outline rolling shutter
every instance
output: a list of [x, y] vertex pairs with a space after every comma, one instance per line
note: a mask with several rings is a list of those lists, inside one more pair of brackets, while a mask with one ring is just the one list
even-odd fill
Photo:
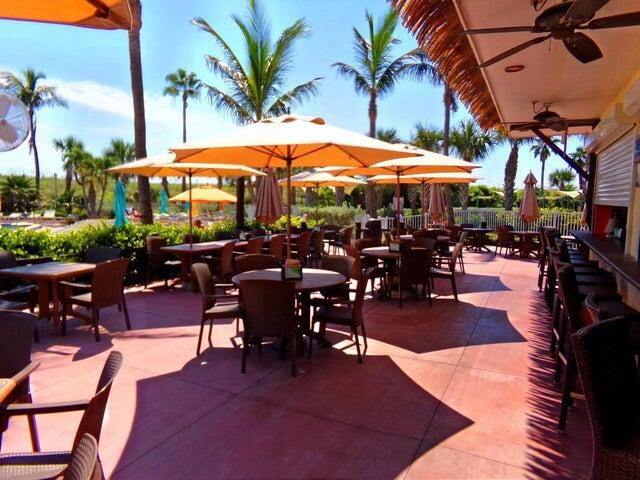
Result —
[[631, 197], [633, 174], [633, 159], [635, 135], [633, 129], [605, 149], [598, 153], [597, 162], [596, 185], [595, 204], [624, 207], [628, 207]]

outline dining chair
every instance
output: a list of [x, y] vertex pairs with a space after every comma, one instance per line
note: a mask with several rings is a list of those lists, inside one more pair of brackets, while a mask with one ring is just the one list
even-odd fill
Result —
[[515, 245], [514, 242], [513, 237], [510, 233], [511, 230], [506, 226], [498, 226], [496, 229], [497, 236], [496, 247], [494, 253], [494, 257], [499, 253], [503, 255], [503, 256], [507, 256], [514, 253], [514, 249]]
[[628, 319], [617, 317], [584, 327], [571, 336], [571, 342], [579, 375], [593, 438], [593, 446], [591, 476], [592, 480], [626, 479], [640, 479], [640, 412], [638, 408], [640, 401], [640, 378], [629, 335]]
[[[326, 324], [345, 326], [350, 327], [352, 335], [355, 339], [358, 363], [362, 363], [362, 357], [358, 335], [358, 327], [360, 327], [363, 336], [365, 353], [368, 347], [363, 312], [364, 297], [366, 288], [369, 278], [367, 273], [363, 273], [357, 281], [354, 299], [344, 298], [331, 300], [320, 306], [313, 316], [311, 329], [313, 333], [315, 323], [320, 323], [321, 332], [325, 330]], [[308, 358], [311, 358], [312, 352], [313, 340], [309, 339]]]
[[[242, 280], [240, 284], [240, 294], [242, 298], [242, 314], [244, 326], [241, 372], [245, 373], [250, 344], [254, 339], [258, 339], [258, 351], [260, 352], [261, 339], [265, 337], [274, 337], [279, 338], [286, 343], [291, 342], [291, 372], [294, 378], [297, 374], [296, 360], [297, 352], [297, 341], [299, 320], [296, 314], [296, 294], [294, 282], [275, 280]], [[269, 301], [265, 302], [268, 297]]]
[[225, 243], [220, 251], [220, 255], [211, 257], [203, 258], [209, 265], [218, 281], [223, 282], [228, 282], [233, 274], [233, 254], [234, 242], [230, 241]]
[[426, 299], [428, 294], [429, 305], [432, 306], [431, 293], [431, 286], [429, 282], [430, 269], [433, 251], [419, 248], [415, 248], [401, 253], [396, 273], [394, 276], [396, 280], [398, 288], [398, 306], [402, 309], [403, 301], [403, 293], [406, 289], [411, 288], [417, 289], [418, 284], [422, 286], [421, 296], [422, 300]]
[[238, 295], [225, 293], [223, 294], [216, 294], [217, 288], [209, 267], [206, 263], [196, 263], [192, 265], [191, 270], [196, 278], [202, 298], [201, 321], [197, 346], [197, 355], [200, 355], [202, 340], [205, 324], [208, 320], [209, 324], [208, 342], [212, 345], [211, 341], [213, 322], [214, 320], [231, 318], [237, 320], [240, 318], [240, 307], [238, 301]]
[[87, 433], [85, 433], [71, 453], [70, 457], [69, 464], [64, 473], [62, 480], [98, 480], [102, 478], [102, 470], [98, 460], [98, 445], [94, 437]]
[[[24, 312], [5, 310], [0, 310], [0, 378], [10, 378], [16, 385], [9, 397], [4, 400], [4, 404], [23, 403], [32, 404], [32, 397], [30, 383], [30, 375], [40, 364], [31, 360], [31, 353], [33, 334], [37, 318], [32, 314]], [[27, 417], [33, 451], [39, 451], [40, 449], [36, 420], [34, 415], [30, 414]], [[2, 432], [6, 430], [8, 426], [7, 419], [0, 416], [0, 452], [2, 441]]]
[[[21, 284], [20, 281], [14, 278], [0, 276], [0, 308], [16, 310], [21, 310], [27, 308], [33, 313], [38, 301], [37, 285], [25, 284]], [[0, 269], [13, 268], [20, 266], [13, 253], [6, 251], [0, 251]]]
[[187, 244], [191, 243], [193, 244], [200, 243], [201, 239], [199, 234], [195, 233], [189, 234], [191, 233], [185, 233], [182, 237], [182, 242], [183, 244]]
[[458, 301], [458, 297], [455, 274], [456, 272], [456, 263], [458, 262], [458, 258], [461, 253], [463, 246], [463, 242], [458, 242], [455, 246], [446, 264], [446, 268], [438, 268], [432, 267], [429, 272], [432, 287], [434, 286], [433, 281], [434, 278], [444, 278], [450, 280], [453, 294], [456, 301]]
[[102, 262], [116, 259], [121, 258], [122, 254], [122, 249], [113, 247], [101, 246], [95, 246], [87, 249], [84, 258], [84, 262], [87, 263], [97, 264]]
[[324, 230], [316, 231], [312, 238], [313, 242], [310, 248], [309, 261], [313, 263], [316, 268], [322, 260], [324, 253], [324, 238], [325, 234]]
[[310, 251], [310, 244], [312, 233], [311, 231], [303, 231], [298, 239], [296, 250], [292, 252], [294, 257], [300, 260], [303, 265], [308, 263], [309, 259]]
[[[76, 305], [90, 309], [91, 317], [77, 311], [73, 312], [74, 316], [91, 321], [96, 341], [100, 341], [99, 325], [100, 317], [100, 310], [114, 305], [123, 311], [127, 330], [131, 330], [131, 326], [124, 291], [124, 279], [129, 263], [129, 259], [118, 259], [97, 264], [93, 273], [91, 285], [78, 284], [64, 281], [59, 282], [62, 311], [61, 333], [65, 336], [66, 330], [67, 317], [69, 313], [68, 308]], [[73, 290], [84, 289], [86, 293], [74, 294]]]
[[168, 245], [167, 239], [156, 235], [153, 235], [146, 238], [147, 264], [145, 282], [144, 286], [147, 287], [151, 280], [158, 277], [164, 280], [165, 287], [168, 287], [168, 279], [176, 277], [179, 273], [180, 265], [180, 261], [171, 259], [171, 256], [160, 251], [161, 248]]
[[[70, 463], [73, 452], [77, 450], [86, 433], [91, 435], [99, 445], [105, 412], [113, 382], [123, 363], [123, 355], [117, 351], [111, 351], [102, 369], [95, 392], [91, 399], [40, 404], [10, 404], [0, 410], [0, 422], [3, 418], [18, 416], [52, 414], [70, 412], [83, 412], [73, 441], [72, 448], [68, 451], [60, 449], [54, 452], [12, 453], [0, 454], [0, 478], [18, 478], [18, 473], [22, 473], [29, 469], [37, 469], [37, 475], [27, 478], [57, 478], [63, 474]], [[96, 462], [96, 471], [92, 479], [104, 478], [99, 458]]]
[[261, 254], [264, 241], [264, 237], [256, 237], [248, 240], [246, 250], [246, 251], [242, 253], [250, 254]]
[[[284, 248], [286, 240], [286, 235], [282, 234], [272, 236], [266, 253], [271, 254], [279, 264], [284, 260]], [[265, 250], [263, 247], [263, 251]]]

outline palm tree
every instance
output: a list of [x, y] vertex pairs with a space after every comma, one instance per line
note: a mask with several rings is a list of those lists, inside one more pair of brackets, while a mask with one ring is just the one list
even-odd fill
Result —
[[[391, 9], [380, 19], [377, 25], [370, 13], [366, 12], [366, 19], [368, 28], [366, 36], [354, 27], [355, 66], [342, 62], [335, 62], [333, 65], [341, 76], [354, 81], [355, 92], [369, 96], [368, 114], [369, 118], [369, 136], [376, 137], [377, 130], [377, 101], [391, 93], [400, 79], [406, 76], [420, 79], [438, 75], [435, 68], [428, 63], [426, 55], [422, 49], [415, 49], [394, 58], [393, 47], [400, 42], [394, 35], [398, 22], [398, 12]], [[375, 186], [369, 182], [366, 192], [366, 210], [368, 215], [376, 217], [375, 204]]]
[[[109, 160], [102, 163], [108, 163], [112, 166], [114, 166], [130, 162], [135, 160], [135, 145], [120, 138], [111, 139], [110, 143], [103, 153], [103, 157]], [[122, 175], [122, 181], [126, 185], [128, 181], [128, 175]]]
[[[129, 6], [132, 16], [132, 25], [128, 32], [130, 67], [130, 74], [132, 90], [134, 118], [134, 127], [135, 149], [136, 158], [143, 158], [147, 157], [146, 146], [146, 124], [144, 104], [144, 92], [142, 74], [140, 39], [140, 31], [142, 20], [142, 6], [140, 0], [129, 0]], [[141, 222], [147, 224], [153, 224], [153, 214], [151, 206], [151, 194], [149, 178], [138, 175], [138, 198], [141, 210]]]
[[73, 136], [66, 136], [68, 137], [53, 140], [53, 145], [56, 150], [61, 152], [63, 166], [65, 170], [65, 194], [68, 195], [71, 190], [73, 179], [73, 165], [67, 161], [68, 154], [73, 148], [77, 147], [84, 148], [83, 144], [80, 140]]
[[504, 198], [505, 210], [512, 211], [515, 198], [515, 180], [517, 173], [519, 153], [520, 147], [531, 142], [531, 138], [515, 138], [504, 135], [500, 135], [499, 141], [504, 142], [508, 142], [510, 149], [509, 156], [505, 165], [503, 190]]
[[[451, 144], [458, 154], [463, 159], [469, 162], [475, 162], [483, 160], [495, 147], [498, 143], [498, 138], [496, 132], [492, 131], [484, 131], [471, 119], [461, 121], [451, 134]], [[460, 185], [460, 196], [461, 206], [463, 210], [468, 208], [469, 198], [469, 187], [467, 183]]]
[[95, 166], [94, 157], [80, 145], [75, 146], [68, 152], [65, 164], [65, 168], [71, 168], [76, 182], [80, 187], [84, 204], [89, 215], [95, 215], [96, 211], [96, 194], [94, 177], [95, 171]]
[[[588, 168], [588, 154], [587, 150], [583, 147], [578, 147], [570, 156], [585, 172]], [[586, 180], [583, 176], [579, 176], [579, 187], [581, 191], [586, 192]]]
[[549, 182], [551, 186], [556, 188], [561, 191], [565, 191], [570, 190], [570, 184], [576, 179], [576, 175], [569, 167], [564, 169], [557, 169], [551, 172], [549, 176]]
[[31, 154], [33, 152], [35, 168], [35, 182], [36, 190], [40, 189], [40, 166], [38, 152], [36, 142], [36, 111], [44, 107], [52, 107], [54, 106], [67, 107], [66, 102], [57, 95], [55, 87], [41, 84], [39, 84], [41, 80], [46, 80], [46, 75], [42, 72], [37, 72], [30, 67], [21, 71], [20, 76], [12, 73], [8, 73], [6, 79], [8, 88], [24, 103], [27, 108], [29, 123], [29, 149]]
[[[189, 99], [199, 99], [202, 88], [202, 83], [194, 72], [188, 72], [184, 69], [180, 68], [174, 72], [168, 74], [164, 77], [167, 84], [163, 91], [164, 96], [180, 97], [182, 102], [182, 141], [186, 144], [187, 138], [186, 113]], [[168, 181], [163, 176], [162, 183], [163, 187], [168, 194]], [[186, 191], [186, 178], [182, 178], [182, 191]]]
[[[270, 25], [262, 4], [259, 0], [248, 0], [248, 16], [246, 20], [233, 14], [232, 18], [242, 34], [244, 55], [247, 59], [244, 64], [240, 61], [241, 56], [235, 52], [218, 32], [203, 18], [195, 18], [192, 22], [202, 30], [210, 34], [223, 53], [223, 58], [207, 55], [205, 60], [212, 71], [221, 77], [228, 89], [225, 91], [209, 84], [205, 84], [209, 99], [216, 108], [230, 114], [238, 124], [246, 124], [259, 121], [263, 119], [288, 113], [292, 104], [300, 104], [306, 99], [318, 93], [319, 77], [285, 90], [286, 78], [293, 66], [293, 53], [295, 44], [298, 40], [308, 37], [310, 30], [302, 18], [283, 30], [277, 40], [273, 43]], [[236, 182], [237, 209], [236, 221], [239, 228], [244, 224], [244, 177], [239, 177]]]
[[[547, 144], [540, 139], [536, 139], [530, 149], [534, 156], [534, 157], [539, 159], [541, 163], [540, 188], [541, 194], [541, 205], [544, 205], [544, 188], [545, 170], [546, 160], [551, 156], [551, 151]], [[551, 141], [558, 144], [558, 139], [555, 137], [551, 137]]]
[[426, 126], [420, 123], [416, 123], [414, 132], [412, 138], [412, 143], [417, 147], [426, 150], [439, 153], [441, 152], [444, 134], [442, 130], [432, 126]]

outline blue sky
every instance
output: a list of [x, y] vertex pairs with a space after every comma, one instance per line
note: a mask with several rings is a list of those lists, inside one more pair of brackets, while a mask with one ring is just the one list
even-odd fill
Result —
[[[131, 105], [127, 37], [125, 31], [101, 31], [61, 26], [0, 20], [0, 70], [13, 70], [29, 67], [43, 71], [69, 105], [68, 109], [49, 109], [38, 112], [38, 144], [43, 174], [61, 173], [61, 157], [52, 147], [52, 139], [72, 134], [82, 140], [90, 151], [99, 155], [111, 139], [118, 136], [133, 142], [133, 117]], [[162, 96], [165, 75], [179, 67], [196, 72], [205, 82], [219, 84], [207, 67], [203, 57], [208, 53], [218, 55], [219, 51], [209, 36], [191, 24], [191, 18], [202, 16], [237, 49], [241, 47], [240, 36], [229, 15], [244, 13], [244, 2], [192, 0], [145, 0], [143, 4], [142, 57], [147, 119], [147, 150], [149, 154], [161, 153], [181, 141], [181, 115], [179, 103]], [[295, 64], [290, 76], [290, 87], [318, 76], [324, 77], [319, 95], [295, 109], [297, 113], [322, 116], [330, 123], [364, 133], [368, 130], [367, 99], [356, 94], [348, 81], [337, 76], [330, 64], [339, 60], [352, 63], [352, 27], [364, 28], [364, 14], [367, 9], [377, 17], [389, 7], [384, 0], [264, 0], [275, 33], [303, 16], [311, 28], [311, 36], [297, 44]], [[441, 127], [443, 114], [440, 88], [407, 80], [400, 83], [393, 93], [379, 102], [378, 127], [396, 127], [401, 137], [408, 140], [416, 122]], [[204, 99], [190, 104], [188, 112], [188, 140], [202, 139], [234, 127], [232, 119], [217, 111]], [[500, 146], [487, 157], [479, 171], [485, 184], [501, 186], [508, 149]], [[33, 165], [26, 143], [14, 151], [0, 154], [0, 173], [32, 173]], [[532, 158], [526, 147], [521, 150], [517, 183], [521, 182], [530, 169], [539, 174], [539, 162]], [[397, 49], [398, 55], [417, 46], [415, 40], [402, 26], [396, 33], [401, 42]], [[547, 172], [566, 165], [555, 156], [547, 162]], [[453, 118], [454, 125], [469, 114], [462, 108]], [[572, 151], [578, 143], [571, 140], [568, 150]]]

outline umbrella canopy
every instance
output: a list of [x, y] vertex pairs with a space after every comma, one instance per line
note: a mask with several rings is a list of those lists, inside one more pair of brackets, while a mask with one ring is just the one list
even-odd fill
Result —
[[114, 207], [115, 217], [114, 226], [118, 228], [122, 227], [128, 223], [126, 216], [126, 191], [123, 182], [119, 178], [115, 186], [114, 202]]
[[0, 17], [5, 19], [70, 25], [89, 28], [102, 29], [121, 29], [130, 30], [132, 23], [132, 14], [127, 0], [3, 0], [0, 4]]
[[443, 189], [441, 184], [432, 184], [430, 191], [430, 200], [429, 209], [430, 215], [432, 220], [442, 220], [445, 210], [445, 203]]
[[[313, 167], [333, 165], [366, 166], [391, 158], [412, 157], [418, 155], [406, 149], [360, 134], [326, 124], [321, 117], [303, 117], [292, 115], [262, 120], [256, 123], [238, 128], [234, 132], [224, 134], [203, 143], [186, 144], [172, 148], [178, 162], [194, 162], [239, 163], [258, 168], [278, 167], [287, 169], [287, 178], [291, 179], [291, 167]], [[291, 187], [287, 184], [287, 257], [291, 258], [291, 221], [290, 217]]]
[[168, 214], [168, 197], [167, 193], [164, 188], [161, 188], [160, 197], [160, 214]]
[[283, 213], [281, 194], [275, 174], [273, 170], [269, 168], [266, 178], [262, 179], [258, 188], [256, 199], [256, 212], [255, 216], [258, 221], [267, 224], [271, 224], [281, 217]]
[[537, 181], [534, 175], [530, 172], [526, 177], [524, 181], [525, 186], [523, 198], [520, 208], [520, 216], [524, 222], [531, 222], [536, 220], [541, 217], [536, 197], [535, 186]]
[[233, 195], [228, 193], [215, 187], [209, 186], [202, 186], [181, 193], [171, 198], [170, 201], [175, 202], [206, 203], [237, 203], [237, 198]]

